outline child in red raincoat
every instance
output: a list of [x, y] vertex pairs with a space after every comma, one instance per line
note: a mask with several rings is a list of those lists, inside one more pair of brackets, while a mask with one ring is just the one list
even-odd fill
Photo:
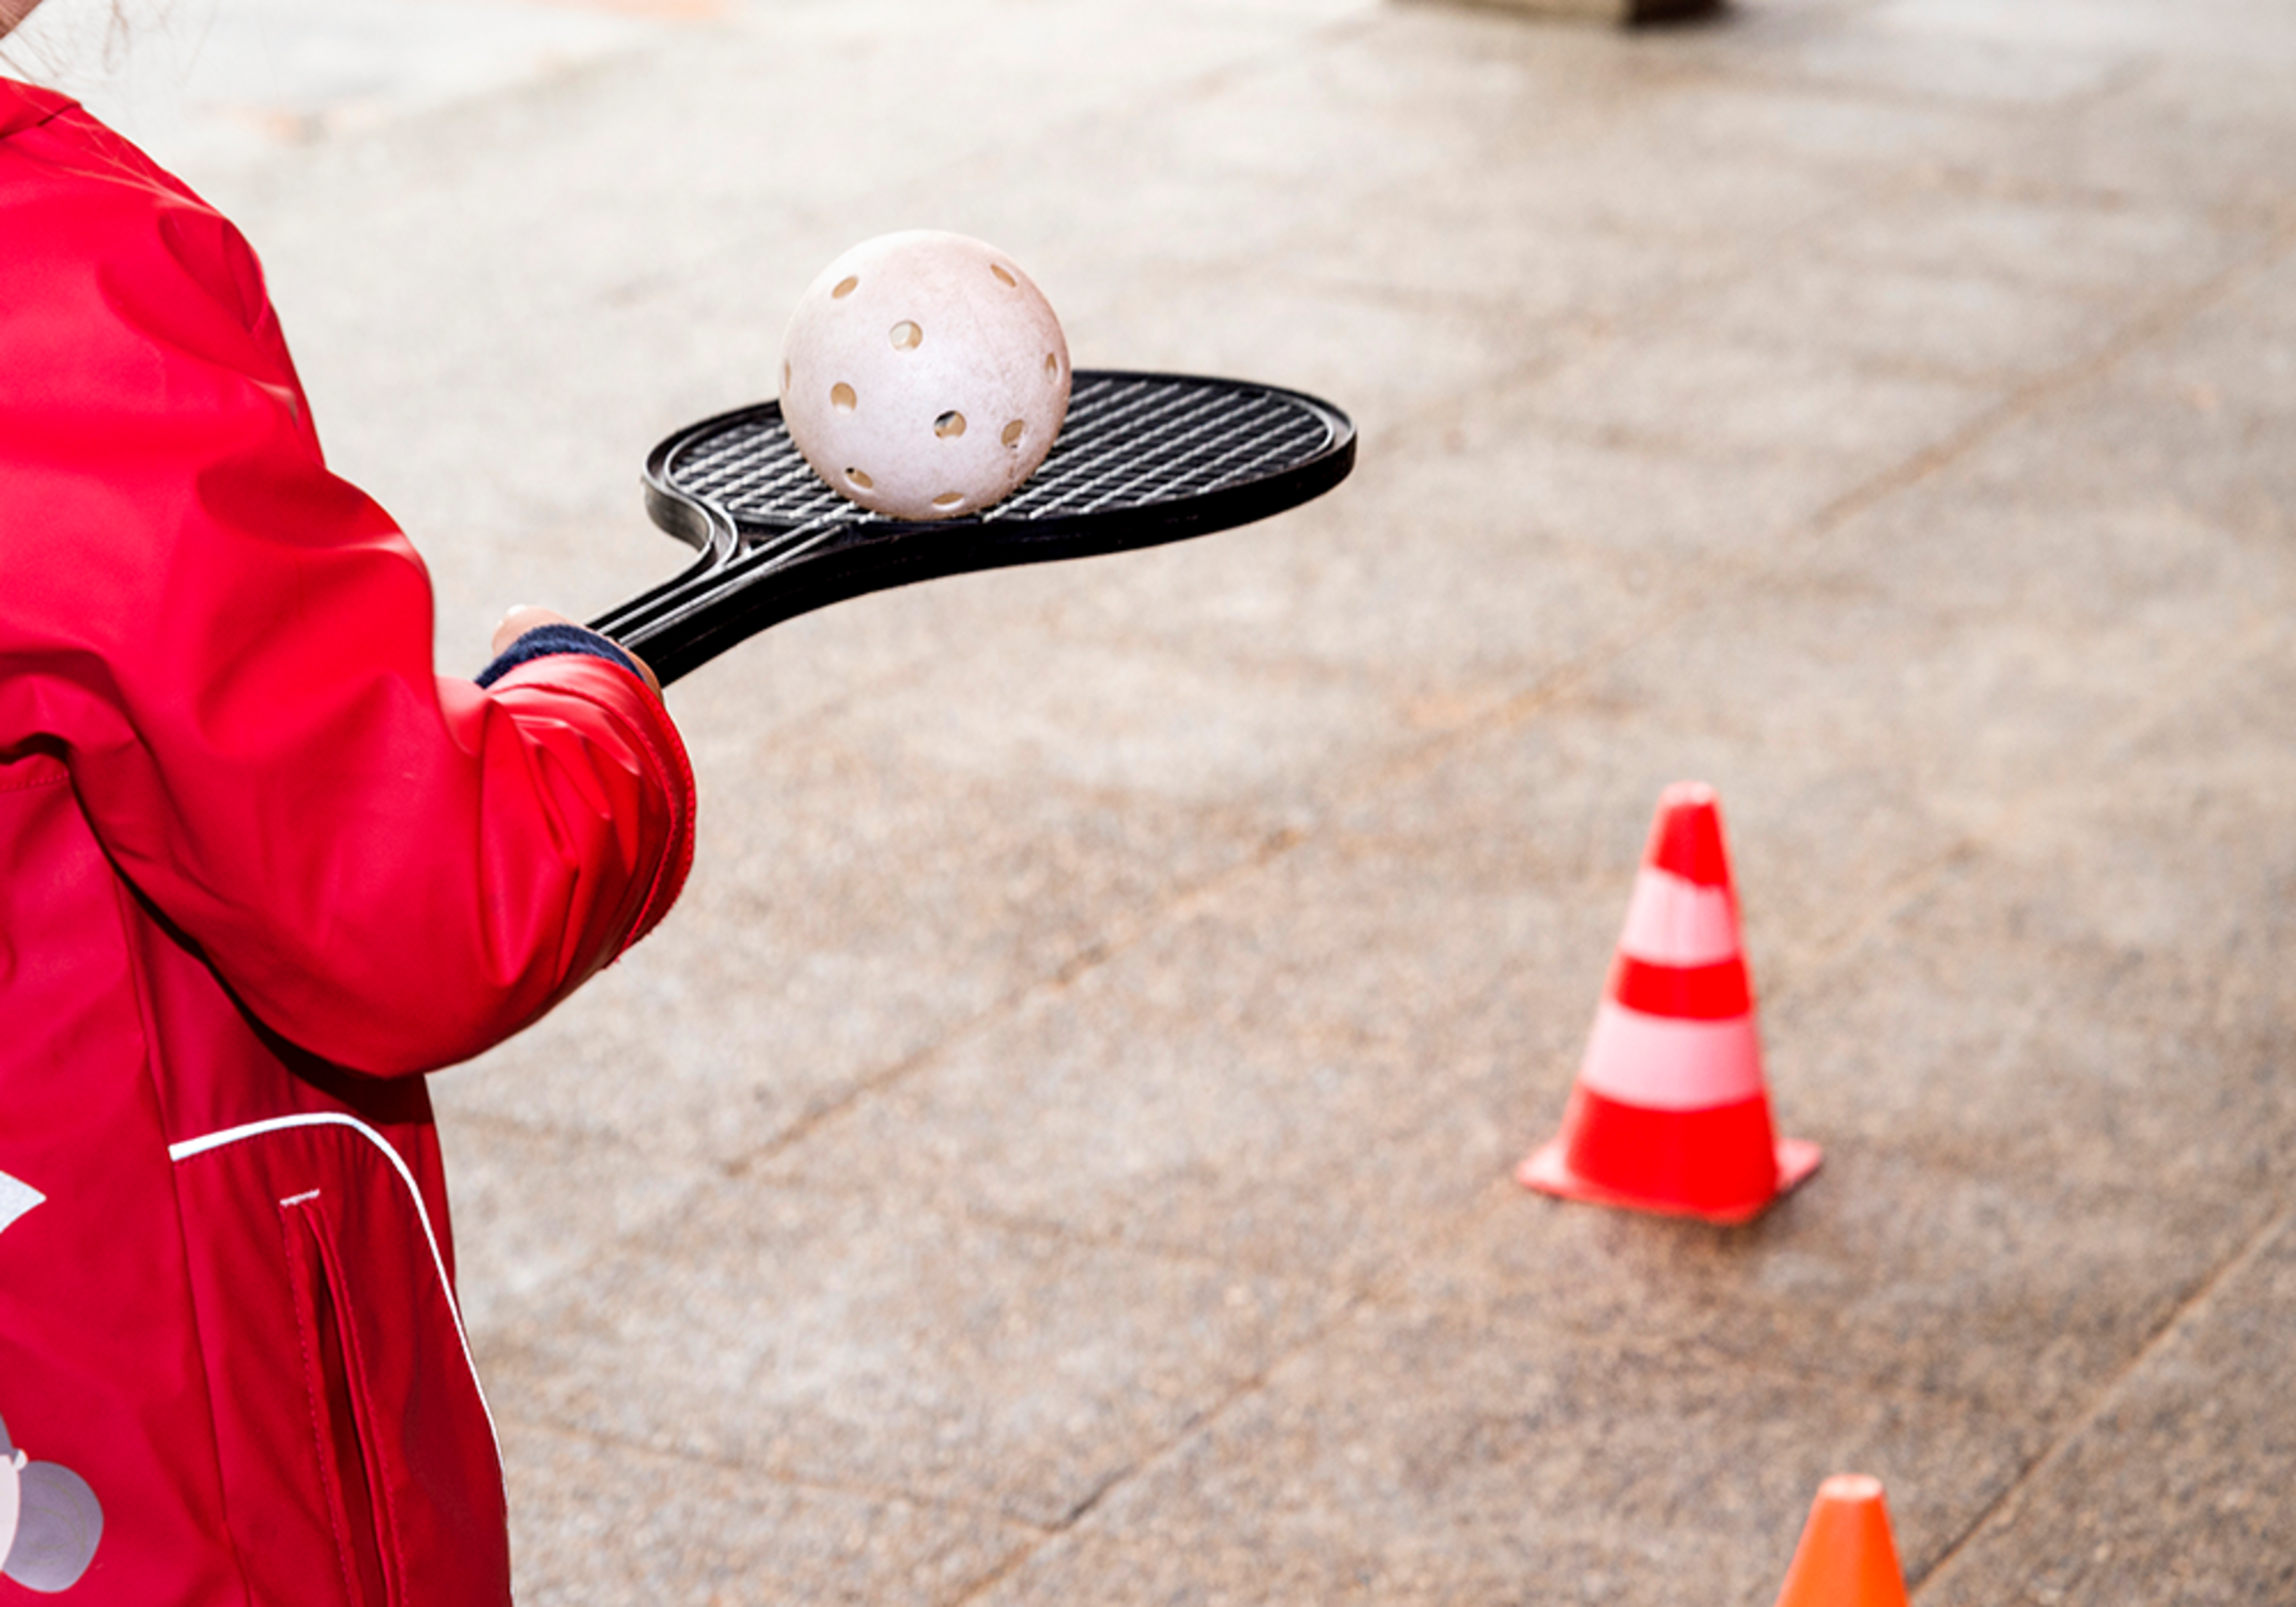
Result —
[[[679, 891], [693, 849], [693, 782], [676, 734], [640, 666], [610, 642], [545, 615], [513, 616], [479, 683], [433, 675], [431, 595], [421, 563], [382, 510], [327, 471], [253, 254], [229, 223], [65, 99], [0, 79], [0, 1604], [29, 1588], [74, 1607], [499, 1605], [510, 1599], [499, 1453], [454, 1303], [452, 1248], [423, 1072], [470, 1057], [532, 1021], [659, 921]], [[0, 30], [30, 8], [0, 0]]]

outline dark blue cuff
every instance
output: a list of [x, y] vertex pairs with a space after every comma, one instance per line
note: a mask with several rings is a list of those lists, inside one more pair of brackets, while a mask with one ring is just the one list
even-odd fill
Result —
[[487, 689], [518, 665], [547, 656], [572, 654], [596, 657], [618, 665], [634, 675], [641, 674], [632, 658], [610, 639], [581, 627], [566, 624], [544, 624], [526, 631], [476, 677], [477, 685]]

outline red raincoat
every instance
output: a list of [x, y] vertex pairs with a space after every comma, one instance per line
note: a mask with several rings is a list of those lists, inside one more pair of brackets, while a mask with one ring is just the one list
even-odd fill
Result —
[[662, 916], [692, 855], [692, 774], [661, 705], [625, 667], [574, 653], [523, 663], [489, 689], [432, 673], [432, 599], [420, 561], [381, 510], [326, 470], [253, 255], [225, 220], [65, 100], [0, 80], [0, 1604], [53, 1598], [72, 1607], [497, 1605], [509, 1599], [499, 1456], [454, 1303], [445, 1194], [422, 1073], [471, 1056], [533, 1020]]

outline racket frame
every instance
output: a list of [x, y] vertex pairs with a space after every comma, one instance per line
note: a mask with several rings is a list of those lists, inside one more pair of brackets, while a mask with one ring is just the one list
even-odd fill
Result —
[[963, 572], [1140, 549], [1253, 523], [1311, 500], [1343, 481], [1354, 465], [1357, 432], [1346, 414], [1314, 397], [1278, 387], [1212, 378], [1121, 370], [1078, 370], [1074, 377], [1080, 397], [1093, 384], [1149, 385], [1273, 399], [1323, 423], [1324, 444], [1300, 459], [1221, 486], [1171, 498], [1028, 514], [1031, 488], [1060, 474], [1060, 445], [1035, 478], [1004, 502], [974, 516], [922, 524], [885, 520], [842, 499], [810, 522], [777, 524], [745, 518], [678, 483], [678, 464], [695, 446], [734, 430], [778, 420], [781, 404], [771, 401], [718, 414], [677, 431], [654, 448], [647, 460], [643, 486], [648, 512], [659, 529], [699, 550], [701, 558], [679, 574], [600, 617], [592, 626], [641, 654], [664, 685], [767, 627], [855, 596]]

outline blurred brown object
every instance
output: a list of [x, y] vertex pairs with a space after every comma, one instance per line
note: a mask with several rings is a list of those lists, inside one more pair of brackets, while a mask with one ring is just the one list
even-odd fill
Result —
[[1623, 25], [1686, 18], [1721, 12], [1725, 0], [1448, 0], [1484, 9], [1506, 10], [1567, 20], [1610, 22]]

